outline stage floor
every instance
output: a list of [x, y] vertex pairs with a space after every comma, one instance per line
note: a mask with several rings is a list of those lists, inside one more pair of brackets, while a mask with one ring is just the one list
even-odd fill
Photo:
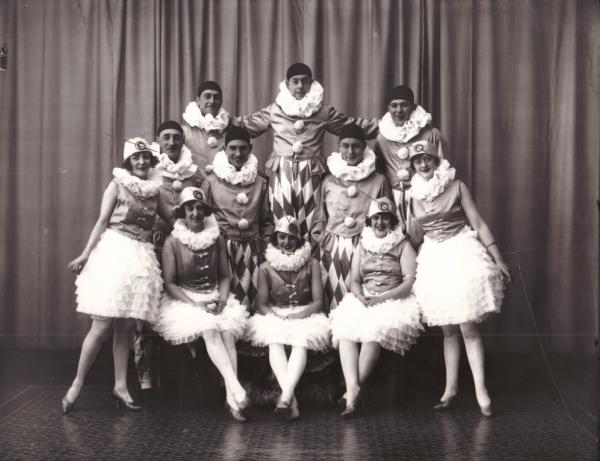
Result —
[[[0, 378], [0, 459], [5, 460], [184, 460], [188, 459], [263, 460], [332, 459], [480, 460], [598, 460], [597, 431], [597, 414], [575, 397], [557, 394], [548, 374], [533, 368], [527, 361], [503, 363], [496, 357], [489, 357], [490, 391], [494, 399], [495, 416], [489, 419], [480, 416], [471, 387], [466, 385], [455, 410], [444, 413], [433, 413], [431, 406], [437, 396], [425, 373], [422, 387], [417, 379], [411, 379], [404, 394], [409, 396], [395, 409], [380, 410], [366, 409], [360, 417], [344, 421], [336, 408], [303, 410], [300, 420], [292, 423], [281, 421], [269, 409], [249, 409], [249, 422], [241, 424], [227, 420], [223, 407], [217, 406], [207, 409], [178, 409], [171, 404], [157, 399], [146, 401], [141, 412], [130, 412], [115, 408], [111, 396], [110, 380], [93, 375], [111, 366], [109, 350], [102, 354], [73, 412], [67, 415], [61, 414], [60, 403], [74, 368], [76, 353], [62, 354], [46, 352], [8, 353], [3, 350]], [[587, 396], [594, 391], [595, 379], [587, 369], [588, 377], [578, 378], [580, 391]], [[461, 376], [462, 383], [470, 376]]]

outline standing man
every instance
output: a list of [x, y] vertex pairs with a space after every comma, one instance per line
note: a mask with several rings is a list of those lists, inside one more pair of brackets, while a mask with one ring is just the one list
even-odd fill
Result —
[[217, 152], [224, 149], [224, 142], [229, 120], [229, 113], [222, 108], [222, 90], [218, 83], [211, 81], [205, 81], [199, 86], [195, 100], [188, 103], [182, 116], [184, 121], [183, 127], [185, 140], [185, 144], [193, 154], [194, 162], [202, 169], [211, 164]]

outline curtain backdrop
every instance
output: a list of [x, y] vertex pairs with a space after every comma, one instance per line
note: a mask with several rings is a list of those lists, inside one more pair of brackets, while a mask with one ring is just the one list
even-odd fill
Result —
[[[451, 161], [472, 191], [480, 211], [491, 228], [513, 271], [515, 280], [509, 290], [502, 314], [484, 326], [486, 333], [514, 337], [534, 334], [530, 308], [545, 341], [558, 341], [572, 350], [591, 350], [598, 326], [598, 220], [600, 129], [600, 8], [597, 0], [446, 0], [47, 0], [0, 1], [0, 45], [7, 44], [8, 67], [0, 73], [0, 289], [0, 333], [3, 341], [25, 347], [79, 347], [90, 320], [74, 312], [74, 278], [65, 264], [81, 252], [97, 217], [101, 196], [122, 156], [122, 139], [136, 135], [153, 138], [156, 125], [169, 118], [178, 120], [202, 80], [217, 79], [224, 91], [223, 106], [233, 114], [251, 113], [272, 102], [289, 63], [307, 62], [325, 89], [326, 101], [347, 114], [376, 117], [384, 114], [385, 91], [395, 84], [408, 83], [448, 140]], [[270, 135], [255, 140], [255, 151], [263, 161], [269, 153]], [[324, 150], [331, 153], [336, 140], [329, 136]]]

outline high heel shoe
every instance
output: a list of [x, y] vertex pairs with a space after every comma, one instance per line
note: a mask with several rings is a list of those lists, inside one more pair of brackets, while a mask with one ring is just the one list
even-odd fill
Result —
[[346, 398], [346, 406], [340, 416], [347, 418], [353, 417], [358, 415], [359, 410], [361, 407], [361, 396], [360, 391], [353, 400]]
[[66, 414], [72, 410], [76, 403], [79, 397], [79, 394], [73, 401], [69, 401], [67, 397], [69, 392], [67, 391], [61, 402], [62, 413]]
[[444, 400], [441, 400], [434, 405], [433, 408], [434, 411], [443, 411], [450, 410], [454, 408], [456, 404], [456, 395], [453, 396], [448, 398]]
[[134, 411], [138, 411], [142, 409], [142, 407], [137, 403], [133, 400], [131, 401], [127, 401], [114, 390], [113, 391], [113, 398], [115, 399], [116, 405], [118, 409], [122, 407], [126, 408], [126, 409]]
[[225, 403], [225, 405], [228, 411], [228, 417], [233, 420], [237, 422], [243, 423], [247, 421], [246, 417], [240, 409], [233, 408], [229, 403]]
[[480, 406], [480, 409], [481, 415], [488, 418], [493, 416], [493, 411], [491, 401], [488, 405], [484, 406]]

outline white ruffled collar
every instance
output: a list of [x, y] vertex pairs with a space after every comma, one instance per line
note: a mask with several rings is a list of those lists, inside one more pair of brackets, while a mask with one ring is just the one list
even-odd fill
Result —
[[282, 81], [279, 86], [279, 92], [275, 101], [282, 109], [285, 114], [289, 116], [308, 118], [321, 109], [323, 101], [323, 88], [319, 82], [313, 79], [309, 92], [300, 100], [296, 99], [290, 92], [286, 84], [286, 81]]
[[365, 149], [362, 161], [357, 166], [349, 166], [339, 152], [332, 152], [330, 156], [327, 159], [327, 165], [332, 175], [339, 179], [356, 182], [364, 179], [371, 175], [375, 170], [375, 166], [376, 156], [372, 149], [367, 146]]
[[173, 162], [166, 153], [161, 153], [159, 156], [159, 162], [155, 168], [158, 174], [164, 177], [167, 177], [176, 180], [182, 180], [191, 177], [196, 173], [198, 166], [194, 164], [191, 151], [185, 146], [183, 146], [179, 158], [177, 162]]
[[144, 198], [144, 199], [152, 197], [158, 194], [161, 183], [161, 177], [156, 173], [154, 169], [149, 170], [148, 178], [144, 180], [132, 174], [127, 170], [123, 168], [113, 168], [113, 178], [131, 192], [135, 196], [139, 198]]
[[199, 232], [194, 232], [188, 228], [183, 219], [179, 219], [175, 222], [171, 235], [183, 244], [192, 250], [196, 251], [203, 250], [213, 245], [216, 241], [220, 234], [218, 225], [215, 217], [212, 214], [204, 219], [204, 228]]
[[393, 120], [391, 114], [388, 112], [384, 115], [379, 123], [379, 131], [383, 137], [391, 141], [407, 143], [406, 142], [413, 138], [426, 126], [430, 123], [432, 119], [431, 114], [425, 111], [423, 107], [419, 105], [416, 106], [409, 119], [401, 125], [397, 125]]
[[216, 116], [208, 113], [204, 116], [195, 101], [190, 101], [186, 107], [185, 111], [182, 115], [183, 119], [191, 126], [200, 128], [207, 132], [214, 131], [223, 132], [227, 127], [229, 123], [229, 113], [221, 107]]
[[276, 271], [284, 271], [293, 272], [297, 271], [304, 266], [311, 256], [311, 247], [309, 242], [305, 242], [303, 246], [297, 249], [293, 254], [289, 255], [284, 253], [279, 249], [270, 244], [267, 247], [265, 254], [266, 259]]
[[431, 201], [441, 194], [454, 179], [456, 174], [455, 168], [451, 167], [448, 161], [445, 158], [435, 170], [432, 178], [428, 180], [424, 180], [417, 172], [411, 180], [410, 196], [419, 200]]
[[251, 154], [246, 162], [238, 172], [234, 166], [230, 164], [226, 153], [221, 150], [215, 154], [212, 165], [213, 165], [213, 172], [221, 179], [231, 184], [244, 186], [249, 185], [255, 182], [257, 176], [258, 160], [255, 155]]
[[370, 226], [364, 226], [361, 236], [361, 243], [366, 250], [372, 253], [382, 254], [388, 252], [404, 240], [405, 238], [399, 225], [396, 229], [389, 233], [384, 238], [378, 238]]

